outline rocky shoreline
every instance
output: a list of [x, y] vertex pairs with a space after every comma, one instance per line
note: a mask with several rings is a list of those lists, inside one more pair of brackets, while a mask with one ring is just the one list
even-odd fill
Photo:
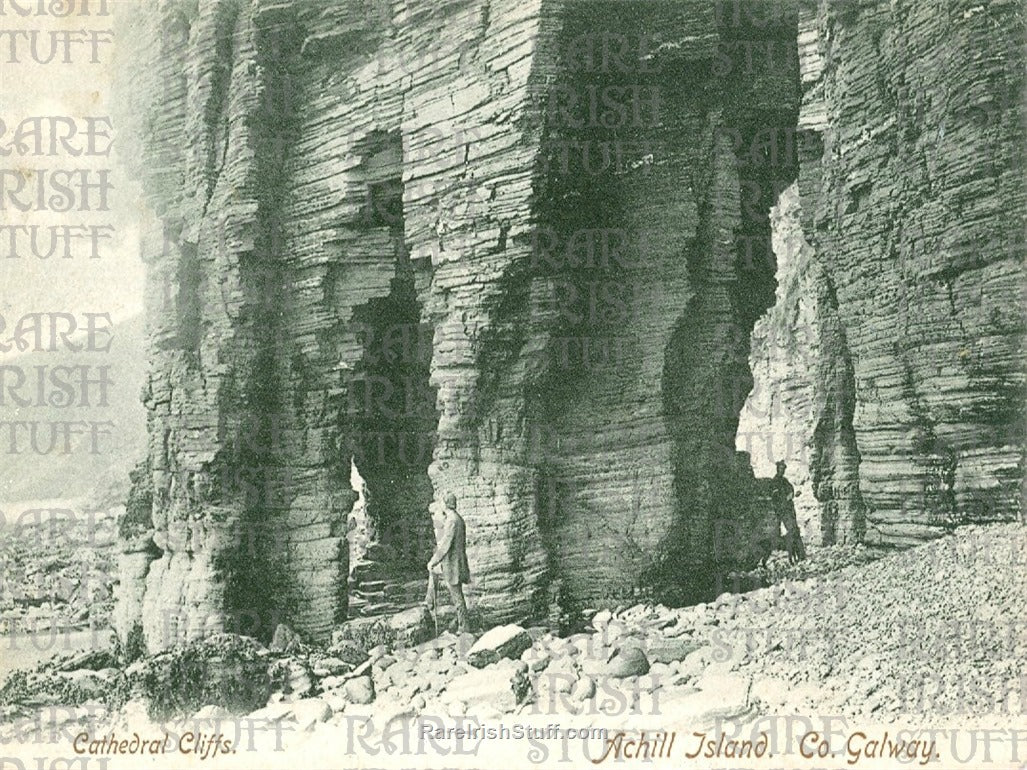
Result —
[[546, 627], [498, 626], [481, 635], [444, 633], [435, 638], [432, 617], [420, 607], [388, 618], [357, 619], [338, 628], [327, 648], [310, 646], [282, 625], [269, 645], [232, 634], [217, 635], [120, 667], [116, 651], [95, 651], [59, 658], [8, 678], [0, 691], [5, 739], [14, 737], [34, 711], [48, 707], [56, 724], [36, 722], [38, 729], [118, 722], [145, 714], [152, 721], [223, 719], [241, 716], [302, 730], [328, 729], [346, 714], [369, 712], [382, 722], [426, 714], [494, 720], [513, 715], [566, 714], [602, 719], [657, 710], [699, 723], [777, 713], [828, 713], [878, 719], [911, 715], [944, 718], [959, 714], [1021, 716], [1026, 696], [1022, 663], [1027, 657], [1027, 528], [1019, 524], [963, 527], [950, 536], [919, 547], [801, 581], [791, 580], [743, 594], [724, 594], [713, 602], [681, 609], [642, 604], [594, 613], [587, 630], [561, 638]]
[[4, 521], [0, 528], [3, 544], [0, 554], [0, 565], [4, 578], [0, 584], [0, 634], [65, 634], [71, 631], [105, 627], [109, 624], [114, 602], [113, 593], [117, 547], [116, 522], [124, 507], [113, 507], [108, 510], [86, 510], [76, 501], [59, 501], [60, 508], [51, 503], [24, 509], [14, 522]]

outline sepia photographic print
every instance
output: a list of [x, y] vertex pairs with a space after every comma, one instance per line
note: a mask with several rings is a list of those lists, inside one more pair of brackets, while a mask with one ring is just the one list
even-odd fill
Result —
[[1027, 412], [1025, 237], [1027, 201], [1027, 4], [1022, 0], [0, 0], [0, 770], [583, 768], [741, 770], [1027, 768]]

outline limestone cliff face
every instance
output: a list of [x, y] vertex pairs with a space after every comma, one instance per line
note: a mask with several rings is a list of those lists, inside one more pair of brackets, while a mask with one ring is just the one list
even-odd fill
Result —
[[140, 605], [146, 642], [153, 648], [235, 623], [243, 630], [267, 635], [281, 619], [313, 638], [324, 637], [347, 609], [347, 517], [356, 496], [350, 484], [351, 457], [363, 473], [387, 572], [421, 575], [431, 547], [429, 462], [438, 446], [433, 475], [450, 478], [474, 533], [473, 556], [481, 590], [516, 602], [504, 575], [513, 558], [529, 586], [543, 569], [543, 556], [527, 502], [492, 507], [521, 470], [484, 478], [470, 471], [469, 433], [483, 420], [470, 417], [477, 344], [505, 263], [526, 229], [538, 127], [527, 114], [533, 47], [541, 34], [538, 3], [473, 4], [458, 2], [424, 4], [392, 17], [386, 3], [223, 2], [162, 3], [125, 23], [141, 42], [127, 88], [142, 119], [126, 132], [140, 139], [141, 169], [161, 220], [149, 248], [153, 361], [149, 393], [154, 538], [162, 555], [150, 564]]
[[[783, 357], [753, 355], [759, 386], [749, 404], [765, 413], [772, 393], [779, 419], [748, 416], [749, 431], [761, 435], [785, 427], [806, 459], [815, 504], [812, 528], [827, 541], [855, 536], [891, 543], [910, 543], [962, 522], [1014, 517], [1021, 511], [1024, 472], [1023, 265], [1024, 202], [1023, 7], [1020, 3], [820, 3], [803, 10], [799, 36], [804, 94], [800, 125], [807, 133], [798, 177], [804, 243], [788, 251], [806, 265], [801, 275], [785, 271], [795, 288], [760, 324], [783, 330]], [[825, 326], [840, 323], [840, 336], [826, 349], [818, 343]], [[796, 365], [794, 355], [810, 355], [815, 369]], [[832, 418], [824, 422], [822, 405], [835, 398]], [[819, 368], [826, 376], [807, 377]]]
[[[140, 626], [151, 649], [227, 627], [264, 636], [283, 620], [310, 638], [322, 638], [348, 614], [383, 612], [415, 602], [432, 546], [431, 503], [452, 491], [468, 524], [473, 601], [491, 623], [594, 606], [655, 590], [683, 600], [716, 591], [717, 574], [744, 560], [757, 492], [747, 457], [735, 451], [739, 412], [753, 385], [749, 362], [752, 325], [775, 301], [774, 258], [752, 246], [771, 242], [771, 206], [797, 177], [798, 192], [778, 210], [793, 221], [793, 296], [807, 296], [818, 349], [785, 400], [810, 449], [810, 522], [833, 538], [904, 530], [930, 514], [891, 504], [911, 483], [937, 478], [948, 447], [957, 453], [952, 495], [958, 512], [971, 483], [995, 498], [994, 515], [1012, 515], [1020, 447], [1003, 427], [1019, 386], [1020, 303], [1010, 202], [1024, 198], [1015, 174], [1022, 129], [1012, 104], [987, 131], [991, 145], [970, 147], [971, 107], [1016, 71], [975, 56], [990, 21], [914, 11], [888, 26], [889, 3], [853, 5], [844, 17], [790, 3], [467, 1], [421, 3], [206, 0], [197, 4], [163, 1], [122, 17], [126, 40], [122, 150], [136, 157], [157, 219], [145, 248], [150, 278], [149, 486], [152, 534], [126, 543], [118, 631]], [[962, 45], [982, 81], [976, 96], [960, 91], [942, 66], [921, 70], [922, 51]], [[782, 152], [776, 140], [799, 123], [814, 133]], [[934, 375], [932, 345], [957, 357]]]

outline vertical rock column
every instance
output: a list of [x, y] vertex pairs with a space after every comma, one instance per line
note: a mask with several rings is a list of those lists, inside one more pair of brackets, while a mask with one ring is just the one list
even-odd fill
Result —
[[531, 368], [531, 344], [524, 326], [512, 321], [510, 311], [526, 304], [530, 290], [522, 277], [532, 255], [534, 177], [539, 150], [541, 123], [532, 94], [545, 87], [557, 3], [519, 2], [486, 2], [457, 16], [465, 39], [442, 52], [454, 58], [444, 80], [411, 93], [404, 102], [404, 129], [411, 151], [430, 160], [411, 166], [405, 179], [408, 241], [413, 259], [431, 259], [433, 277], [424, 305], [425, 320], [435, 329], [430, 384], [437, 389], [439, 416], [436, 447], [428, 471], [437, 495], [456, 494], [459, 510], [467, 522], [472, 601], [489, 623], [539, 616], [547, 604], [547, 564], [534, 506], [535, 472], [527, 458], [532, 432], [522, 388]]
[[834, 290], [854, 374], [853, 438], [860, 454], [859, 488], [867, 509], [867, 538], [897, 544], [916, 542], [962, 522], [1015, 517], [1021, 511], [1024, 406], [1022, 261], [1024, 200], [1023, 48], [1025, 12], [1021, 3], [889, 3], [821, 3], [804, 20], [802, 36], [804, 95], [801, 125], [819, 135], [816, 149], [801, 162], [800, 189], [803, 231]]
[[[282, 161], [289, 137], [286, 68], [298, 43], [290, 14], [226, 0], [204, 4], [196, 15], [176, 3], [163, 3], [128, 20], [123, 38], [144, 40], [122, 72], [132, 108], [120, 123], [125, 148], [135, 146], [148, 199], [159, 219], [143, 244], [149, 279], [148, 300], [151, 372], [146, 401], [149, 411], [153, 542], [160, 554], [148, 567], [139, 616], [125, 625], [140, 625], [151, 650], [226, 628], [268, 637], [277, 621], [291, 619], [315, 633], [328, 627], [344, 610], [345, 559], [306, 559], [295, 545], [317, 521], [289, 522], [282, 514], [296, 494], [288, 457], [292, 447], [281, 407], [281, 272], [284, 243], [281, 232]], [[317, 624], [292, 609], [313, 597], [310, 589], [296, 590], [307, 583], [330, 587], [317, 604]], [[305, 563], [319, 576], [309, 581], [301, 572]]]
[[[772, 300], [773, 266], [745, 261], [750, 240], [769, 237], [768, 213], [774, 193], [795, 178], [795, 159], [770, 158], [770, 130], [795, 126], [798, 75], [794, 52], [796, 19], [794, 7], [779, 3], [758, 31], [746, 16], [736, 21], [707, 3], [620, 3], [566, 7], [555, 84], [548, 97], [546, 157], [538, 204], [540, 222], [528, 323], [535, 346], [544, 345], [544, 372], [526, 393], [539, 415], [539, 513], [561, 604], [568, 609], [615, 603], [655, 590], [679, 602], [714, 592], [717, 570], [747, 557], [753, 474], [733, 450], [737, 417], [749, 388], [748, 333], [756, 317]], [[752, 44], [758, 39], [774, 39], [777, 55], [752, 62]]]

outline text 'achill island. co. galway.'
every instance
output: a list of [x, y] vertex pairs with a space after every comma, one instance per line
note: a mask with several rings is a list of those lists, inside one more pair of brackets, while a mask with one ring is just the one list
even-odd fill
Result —
[[[683, 741], [677, 752], [673, 753], [677, 733], [664, 731], [635, 733], [620, 731], [605, 740], [604, 752], [597, 758], [591, 760], [593, 764], [600, 764], [608, 760], [650, 760], [670, 758], [683, 758], [689, 760], [720, 758], [745, 759], [771, 757], [769, 733], [762, 732], [756, 740], [729, 739], [723, 732], [711, 737], [707, 732], [695, 732]], [[855, 731], [847, 736], [844, 746], [844, 756], [850, 765], [862, 759], [893, 759], [908, 762], [915, 760], [922, 766], [938, 757], [935, 740], [909, 740], [893, 737], [886, 731], [880, 736], [872, 736], [860, 731]], [[833, 748], [816, 732], [808, 732], [801, 737], [798, 744], [798, 755], [805, 759], [821, 758], [840, 755], [842, 751]]]

